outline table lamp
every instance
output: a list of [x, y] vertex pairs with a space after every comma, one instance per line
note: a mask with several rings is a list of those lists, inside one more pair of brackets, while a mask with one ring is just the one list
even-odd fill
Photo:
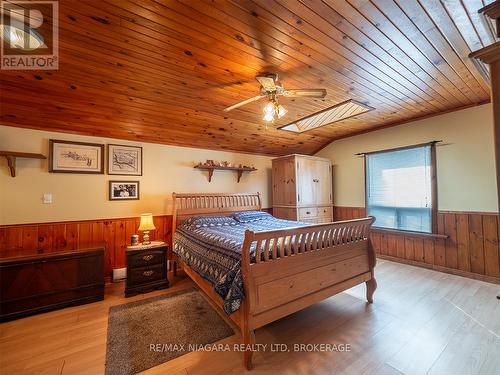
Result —
[[145, 214], [141, 214], [140, 223], [138, 230], [144, 232], [143, 235], [143, 240], [142, 244], [144, 245], [148, 245], [151, 243], [149, 237], [149, 232], [150, 230], [154, 230], [156, 229], [154, 225], [153, 219], [153, 215], [151, 213], [147, 213]]

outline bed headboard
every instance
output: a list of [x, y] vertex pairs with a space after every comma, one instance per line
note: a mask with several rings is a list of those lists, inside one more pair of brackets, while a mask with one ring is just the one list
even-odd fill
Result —
[[191, 216], [227, 215], [240, 211], [261, 210], [261, 204], [260, 193], [173, 193], [173, 230], [185, 220]]

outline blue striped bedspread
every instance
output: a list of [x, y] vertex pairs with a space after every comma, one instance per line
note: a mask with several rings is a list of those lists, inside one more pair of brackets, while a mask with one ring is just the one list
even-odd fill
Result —
[[[256, 232], [261, 231], [303, 226], [309, 224], [293, 221], [278, 219], [264, 212], [246, 212], [241, 214], [243, 222], [230, 217], [191, 218], [177, 228], [173, 240], [173, 251], [192, 269], [214, 286], [214, 291], [221, 296], [224, 302], [224, 310], [228, 315], [238, 310], [244, 298], [244, 292], [241, 268], [241, 253], [245, 230], [249, 229]], [[252, 256], [255, 250], [255, 246], [250, 251]]]

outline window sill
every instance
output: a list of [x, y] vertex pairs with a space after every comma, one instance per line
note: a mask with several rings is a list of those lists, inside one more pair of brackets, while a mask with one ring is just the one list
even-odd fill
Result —
[[404, 235], [405, 237], [414, 238], [433, 239], [440, 240], [444, 240], [450, 237], [447, 235], [431, 233], [409, 231], [392, 229], [384, 228], [378, 228], [372, 227], [371, 231], [374, 233], [383, 234]]

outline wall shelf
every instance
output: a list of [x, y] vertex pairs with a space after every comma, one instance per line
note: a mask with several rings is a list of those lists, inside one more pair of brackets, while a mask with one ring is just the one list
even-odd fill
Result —
[[16, 177], [16, 159], [19, 158], [45, 159], [47, 158], [44, 155], [35, 153], [16, 152], [10, 151], [0, 151], [0, 157], [3, 156], [7, 159], [9, 169], [12, 177]]
[[243, 172], [250, 172], [258, 170], [256, 168], [244, 167], [233, 167], [215, 166], [201, 165], [197, 165], [193, 168], [205, 170], [208, 170], [209, 174], [209, 182], [211, 182], [214, 170], [225, 170], [236, 171], [237, 173], [237, 182], [239, 183], [242, 176]]

